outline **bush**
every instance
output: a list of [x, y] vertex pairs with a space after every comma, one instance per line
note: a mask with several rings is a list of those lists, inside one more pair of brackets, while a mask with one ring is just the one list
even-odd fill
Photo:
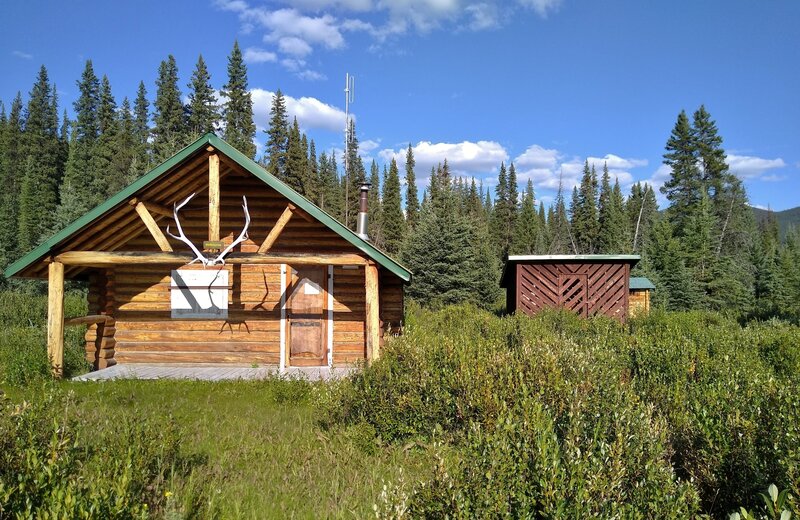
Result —
[[175, 423], [169, 419], [139, 418], [115, 418], [90, 433], [80, 431], [75, 415], [75, 404], [70, 396], [61, 394], [52, 387], [46, 387], [36, 400], [15, 405], [6, 399], [1, 403], [0, 424], [0, 517], [14, 516], [29, 518], [144, 518], [163, 512], [171, 492], [166, 486], [175, 474], [185, 474], [190, 466], [178, 455], [183, 435]]
[[[7, 291], [0, 293], [0, 382], [18, 386], [50, 377], [50, 369], [46, 346], [46, 328], [47, 300], [46, 296]], [[69, 377], [86, 372], [90, 368], [85, 358], [85, 327], [67, 327], [65, 331], [64, 360], [64, 376]], [[81, 316], [87, 313], [85, 298], [80, 294], [68, 294], [65, 300], [65, 312], [67, 316]]]
[[465, 305], [435, 312], [416, 311], [409, 319], [404, 337], [388, 343], [380, 360], [332, 388], [321, 405], [322, 427], [366, 423], [385, 441], [435, 438], [454, 448], [458, 456], [447, 458], [428, 480], [404, 490], [389, 490], [404, 511], [423, 516], [688, 517], [702, 512], [721, 517], [741, 506], [753, 507], [760, 491], [773, 482], [794, 497], [800, 496], [800, 371], [795, 369], [800, 350], [800, 329], [779, 323], [742, 325], [714, 313], [656, 313], [634, 320], [627, 327], [602, 317], [585, 320], [560, 312], [499, 318]]

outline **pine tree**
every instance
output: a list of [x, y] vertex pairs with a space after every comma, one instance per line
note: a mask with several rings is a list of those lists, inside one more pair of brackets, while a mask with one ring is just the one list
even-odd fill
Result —
[[110, 193], [116, 193], [120, 189], [134, 181], [138, 177], [132, 174], [138, 145], [136, 134], [134, 117], [129, 100], [126, 96], [122, 102], [118, 115], [117, 126], [117, 136], [114, 144], [115, 154], [112, 159], [111, 170], [119, 173], [122, 184], [119, 189], [110, 189]]
[[652, 280], [657, 288], [654, 297], [654, 303], [670, 310], [687, 310], [695, 307], [699, 297], [690, 272], [685, 265], [681, 248], [679, 241], [673, 236], [671, 225], [667, 219], [660, 219], [655, 225], [650, 239], [647, 245], [646, 257], [653, 270]]
[[536, 249], [539, 238], [538, 217], [536, 211], [535, 198], [532, 181], [529, 179], [524, 193], [523, 193], [520, 213], [518, 217], [510, 251], [513, 254], [534, 254]]
[[[372, 160], [368, 180], [370, 187], [368, 194], [368, 228], [367, 232], [371, 242], [380, 248], [384, 248], [384, 238], [382, 224], [381, 179], [379, 168], [375, 160]], [[384, 165], [384, 182], [387, 174], [386, 167]]]
[[320, 204], [320, 192], [321, 186], [320, 171], [316, 151], [315, 141], [310, 139], [307, 163], [306, 184], [306, 196], [318, 205]]
[[361, 158], [359, 154], [359, 142], [356, 133], [355, 122], [351, 120], [349, 126], [349, 143], [347, 147], [347, 167], [344, 173], [344, 212], [345, 224], [355, 231], [357, 221], [360, 187], [366, 180], [366, 172]]
[[46, 68], [41, 66], [37, 80], [30, 93], [26, 111], [24, 132], [22, 138], [22, 155], [24, 174], [20, 187], [18, 232], [20, 251], [28, 251], [38, 244], [53, 227], [53, 218], [58, 201], [58, 184], [61, 173], [59, 169], [60, 148], [58, 138], [58, 111], [53, 102], [53, 93]]
[[685, 111], [681, 111], [665, 147], [664, 162], [671, 170], [671, 176], [661, 188], [661, 193], [665, 194], [670, 203], [667, 215], [674, 229], [675, 237], [682, 237], [684, 233], [684, 228], [699, 200], [702, 186], [702, 177], [697, 165], [696, 144], [694, 134]]
[[117, 148], [118, 142], [118, 120], [116, 102], [113, 96], [108, 78], [104, 75], [101, 81], [97, 117], [99, 133], [97, 140], [91, 152], [91, 157], [89, 165], [89, 177], [93, 186], [94, 195], [88, 202], [89, 207], [94, 207], [125, 186], [128, 175], [128, 166], [123, 170], [116, 170], [112, 168], [112, 163], [119, 152]]
[[269, 126], [265, 131], [268, 136], [266, 144], [266, 156], [265, 161], [267, 171], [279, 179], [284, 179], [286, 164], [286, 158], [289, 141], [289, 131], [285, 101], [280, 89], [279, 88], [273, 97], [271, 108]]
[[134, 180], [150, 169], [152, 162], [149, 139], [150, 135], [149, 116], [149, 103], [144, 82], [140, 82], [138, 88], [133, 111], [135, 146], [134, 156], [129, 174], [129, 179]]
[[586, 159], [580, 186], [573, 206], [571, 226], [578, 251], [583, 254], [592, 254], [598, 250], [600, 233], [597, 209], [597, 195], [598, 183], [594, 166], [590, 167]]
[[160, 163], [166, 160], [188, 143], [189, 138], [184, 108], [178, 83], [178, 69], [174, 56], [169, 55], [167, 60], [161, 62], [156, 82], [157, 90], [155, 104], [153, 138], [152, 146], [155, 162]]
[[4, 267], [9, 262], [16, 259], [20, 253], [18, 238], [19, 198], [21, 180], [19, 173], [22, 169], [23, 161], [22, 138], [24, 122], [23, 115], [23, 101], [19, 92], [12, 102], [7, 120], [0, 135], [0, 242], [2, 249], [2, 254], [0, 260], [0, 266]]
[[563, 194], [563, 186], [559, 182], [559, 186], [554, 204], [555, 209], [551, 206], [551, 215], [548, 216], [548, 226], [550, 242], [548, 249], [548, 254], [576, 254], [576, 247], [572, 236]]
[[342, 222], [342, 195], [336, 165], [335, 156], [333, 153], [330, 157], [323, 151], [319, 158], [320, 178], [321, 185], [319, 203], [321, 208], [338, 220]]
[[534, 254], [546, 254], [548, 250], [548, 246], [550, 242], [550, 237], [547, 224], [546, 214], [543, 202], [540, 202], [537, 217], [537, 229], [538, 231], [533, 251]]
[[[716, 241], [714, 236], [717, 225], [710, 200], [707, 194], [703, 193], [698, 206], [686, 224], [685, 233], [682, 243], [685, 250], [684, 256], [688, 268], [692, 271], [696, 287], [703, 297], [707, 291], [706, 287], [710, 279], [711, 270], [713, 266], [715, 258], [713, 247]], [[699, 305], [704, 306], [707, 302], [701, 300]]]
[[[488, 232], [482, 236], [468, 217], [459, 214], [456, 208], [456, 201], [449, 184], [439, 179], [439, 189], [435, 197], [428, 197], [422, 208], [418, 224], [412, 231], [403, 249], [403, 258], [415, 275], [414, 279], [408, 290], [409, 297], [424, 304], [435, 306], [471, 302], [487, 307], [493, 304], [491, 292], [497, 293], [497, 276], [488, 273], [496, 262], [488, 248]], [[434, 174], [441, 176], [441, 171]]]
[[495, 188], [495, 195], [494, 206], [492, 212], [493, 221], [491, 222], [490, 231], [496, 245], [496, 250], [499, 257], [507, 256], [512, 240], [514, 227], [511, 226], [514, 219], [514, 205], [511, 199], [508, 176], [505, 164], [501, 162], [498, 178], [498, 182]]
[[254, 143], [256, 128], [253, 118], [253, 107], [252, 98], [248, 88], [247, 68], [237, 41], [235, 41], [232, 51], [228, 58], [228, 82], [223, 86], [222, 93], [226, 98], [223, 109], [223, 116], [225, 123], [224, 139], [230, 144], [236, 148], [249, 158], [255, 158], [256, 148]]
[[220, 116], [214, 91], [210, 81], [211, 77], [202, 56], [200, 54], [190, 82], [187, 86], [189, 87], [188, 122], [189, 133], [194, 137], [216, 131]]
[[402, 210], [399, 171], [394, 157], [391, 161], [387, 174], [384, 179], [383, 192], [382, 196], [383, 200], [382, 208], [384, 243], [386, 251], [392, 254], [396, 254], [400, 251], [406, 232], [406, 221]]
[[416, 185], [415, 166], [415, 161], [411, 144], [409, 143], [406, 154], [405, 170], [406, 190], [406, 220], [409, 229], [413, 228], [418, 221], [420, 208], [418, 197], [418, 190]]
[[296, 191], [302, 194], [306, 193], [304, 184], [306, 169], [306, 156], [302, 146], [302, 141], [298, 123], [295, 117], [289, 133], [288, 140], [285, 166], [282, 180]]

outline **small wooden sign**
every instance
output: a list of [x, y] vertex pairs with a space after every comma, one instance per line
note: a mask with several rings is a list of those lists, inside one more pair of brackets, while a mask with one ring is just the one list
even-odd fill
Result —
[[206, 251], [218, 251], [224, 248], [224, 241], [203, 241], [203, 249]]

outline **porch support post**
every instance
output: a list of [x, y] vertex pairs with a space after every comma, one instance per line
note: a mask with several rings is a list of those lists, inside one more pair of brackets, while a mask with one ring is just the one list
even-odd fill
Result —
[[209, 214], [208, 241], [220, 241], [220, 184], [219, 157], [216, 153], [209, 156], [209, 187], [208, 191], [209, 203]]
[[376, 263], [369, 261], [365, 267], [366, 313], [366, 347], [367, 361], [371, 362], [379, 358], [380, 354], [380, 331], [379, 308], [378, 269]]
[[64, 264], [53, 260], [48, 267], [48, 309], [47, 332], [47, 349], [52, 373], [55, 378], [61, 378], [63, 374], [64, 325]]

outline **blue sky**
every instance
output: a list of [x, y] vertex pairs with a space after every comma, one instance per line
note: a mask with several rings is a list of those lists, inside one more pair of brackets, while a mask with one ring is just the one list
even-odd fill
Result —
[[158, 63], [170, 53], [176, 56], [184, 90], [199, 53], [206, 58], [216, 88], [226, 81], [226, 58], [236, 38], [245, 52], [259, 127], [265, 124], [272, 93], [279, 87], [288, 96], [289, 108], [321, 150], [341, 149], [345, 72], [356, 75], [354, 112], [364, 155], [381, 163], [402, 152], [409, 142], [415, 147], [419, 177], [425, 182], [430, 166], [446, 157], [457, 173], [482, 179], [492, 187], [500, 161], [515, 161], [522, 181], [532, 178], [539, 198], [550, 202], [560, 175], [570, 188], [587, 157], [601, 169], [604, 160], [625, 187], [637, 179], [660, 184], [667, 173], [661, 162], [662, 150], [681, 108], [692, 112], [703, 102], [718, 124], [732, 169], [745, 180], [753, 204], [780, 210], [800, 205], [800, 68], [796, 59], [800, 46], [800, 1], [751, 2], [742, 0], [665, 2], [561, 0], [313, 0], [266, 2], [255, 0], [14, 2], [4, 8], [4, 30], [0, 36], [0, 97], [7, 105], [18, 90], [29, 92], [39, 66], [45, 64], [58, 87], [62, 106], [71, 107], [85, 59], [92, 59], [98, 74], [108, 74], [116, 98], [133, 97], [139, 81], [144, 80], [152, 100]]

